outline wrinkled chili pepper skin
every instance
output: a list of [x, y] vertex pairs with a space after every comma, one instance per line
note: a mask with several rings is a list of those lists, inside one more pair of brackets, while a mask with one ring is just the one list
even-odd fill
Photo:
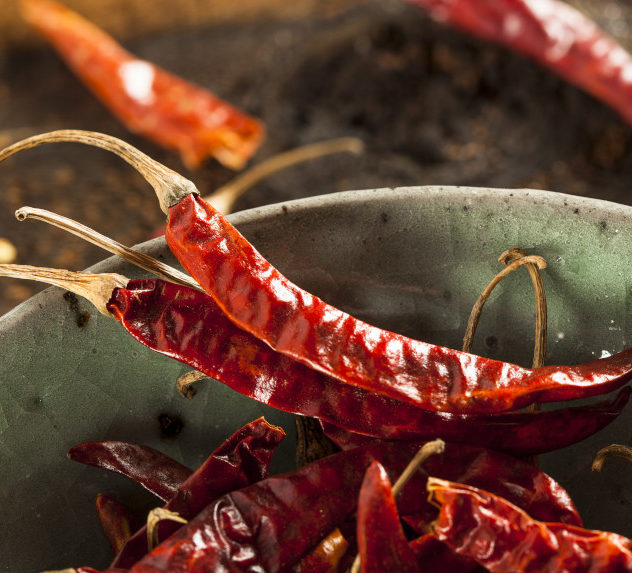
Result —
[[411, 548], [401, 525], [389, 478], [384, 468], [379, 462], [375, 461], [368, 468], [361, 486], [359, 497], [357, 515], [357, 539], [362, 573], [382, 573], [386, 571], [397, 571], [403, 573], [415, 573], [419, 571], [417, 559]]
[[[360, 485], [365, 471], [373, 459], [369, 448], [359, 448], [353, 451], [336, 454], [322, 459], [291, 473], [272, 477], [224, 496], [209, 506], [130, 569], [131, 573], [177, 572], [184, 563], [193, 571], [265, 571], [270, 573], [287, 570], [300, 560], [354, 510]], [[399, 463], [399, 468], [404, 469], [406, 455], [399, 452], [389, 452]]]
[[439, 516], [433, 524], [433, 535], [460, 554], [472, 558], [492, 572], [598, 572], [602, 573], [632, 571], [632, 541], [614, 533], [586, 530], [572, 525], [551, 524], [535, 520], [522, 510], [500, 497], [471, 486], [433, 478], [428, 481], [428, 489], [434, 501], [440, 505]]
[[553, 71], [566, 80], [600, 99], [619, 113], [628, 123], [632, 123], [632, 56], [620, 45], [583, 14], [566, 3], [555, 0], [449, 0], [405, 0], [409, 3], [419, 6], [440, 22], [460, 29], [491, 42], [500, 44], [529, 57]]
[[[281, 428], [268, 424], [263, 417], [246, 425], [232, 435], [209, 456], [206, 461], [189, 476], [178, 488], [174, 495], [165, 506], [167, 510], [177, 513], [185, 519], [191, 519], [213, 501], [229, 492], [259, 481], [267, 476], [272, 456], [281, 440], [285, 437], [285, 433]], [[147, 553], [147, 529], [145, 525], [133, 535], [117, 555], [111, 565], [115, 567], [129, 568]], [[165, 539], [182, 525], [166, 519], [158, 525], [159, 539]]]
[[86, 442], [72, 447], [67, 453], [68, 458], [75, 461], [122, 474], [133, 479], [149, 491], [164, 501], [171, 499], [182, 482], [186, 480], [191, 474], [191, 470], [168, 456], [148, 446], [119, 441], [104, 441], [100, 442]]
[[[361, 447], [324, 458], [289, 474], [272, 477], [227, 495], [209, 506], [134, 566], [132, 572], [178, 571], [177, 564], [185, 562], [194, 570], [226, 570], [250, 567], [254, 570], [281, 571], [291, 568], [316, 547], [323, 538], [352, 514], [366, 469], [375, 459], [385, 467], [391, 479], [398, 477], [418, 449], [419, 444], [402, 443]], [[480, 478], [536, 514], [550, 516], [576, 523], [579, 519], [567, 494], [549, 478], [524, 462], [492, 452], [487, 452], [488, 462], [480, 448], [470, 448], [471, 455], [450, 465], [464, 446], [448, 445], [444, 454], [429, 458], [426, 463], [437, 457], [431, 470], [474, 480]], [[425, 488], [427, 473], [419, 470], [400, 493], [397, 502], [402, 516], [414, 514], [420, 519], [427, 516], [428, 522], [436, 516], [436, 510], [426, 501]], [[203, 556], [200, 550], [201, 546], [207, 549]], [[517, 469], [507, 468], [515, 462]]]
[[355, 432], [383, 438], [420, 441], [440, 437], [452, 441], [467, 441], [519, 455], [529, 455], [561, 448], [581, 440], [602, 428], [616, 418], [626, 403], [630, 391], [625, 390], [614, 401], [594, 406], [583, 406], [555, 412], [521, 413], [504, 414], [499, 417], [479, 417], [433, 412], [346, 384], [273, 351], [270, 347], [229, 321], [210, 296], [193, 289], [157, 280], [134, 280], [124, 289], [116, 289], [107, 307], [129, 333], [146, 346], [190, 365], [247, 396], [286, 411], [319, 418]]
[[50, 0], [21, 0], [25, 18], [49, 40], [66, 63], [107, 108], [132, 131], [140, 134], [167, 148], [176, 149], [187, 166], [196, 167], [209, 155], [231, 168], [240, 170], [257, 148], [264, 137], [264, 129], [261, 123], [201, 88], [185, 81], [144, 60], [140, 60], [126, 51], [104, 32], [72, 11]]
[[[468, 415], [439, 412], [433, 413], [417, 409], [416, 425], [414, 419], [407, 427], [408, 413], [415, 415], [413, 411], [396, 402], [392, 405], [393, 413], [397, 412], [397, 430], [385, 438], [427, 440], [435, 436], [445, 440], [480, 446], [518, 456], [529, 456], [556, 450], [579, 442], [604, 428], [618, 417], [629, 401], [632, 388], [624, 387], [612, 398], [591, 404], [553, 410], [530, 412], [514, 412], [485, 416]], [[375, 438], [337, 427], [332, 423], [321, 421], [326, 435], [342, 450], [371, 442]], [[369, 394], [371, 402], [378, 402], [381, 397]], [[385, 397], [383, 402], [394, 402]]]
[[99, 494], [96, 499], [96, 507], [98, 516], [114, 556], [118, 553], [132, 535], [135, 528], [133, 526], [133, 517], [131, 511], [117, 500], [105, 494]]
[[215, 209], [195, 194], [189, 194], [171, 207], [165, 236], [171, 250], [185, 268], [216, 301], [222, 310], [235, 324], [268, 344], [277, 351], [349, 384], [386, 395], [425, 409], [460, 413], [485, 414], [521, 408], [535, 401], [545, 402], [567, 400], [606, 393], [621, 386], [632, 377], [632, 348], [610, 357], [576, 366], [548, 366], [532, 370], [408, 338], [364, 323], [299, 288], [282, 275]]

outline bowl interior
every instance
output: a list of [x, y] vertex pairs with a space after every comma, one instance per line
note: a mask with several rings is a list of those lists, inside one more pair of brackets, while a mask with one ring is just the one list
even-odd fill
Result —
[[[508, 247], [521, 247], [549, 261], [543, 277], [549, 309], [547, 363], [577, 363], [630, 347], [632, 288], [627, 262], [632, 248], [632, 209], [611, 203], [539, 191], [433, 187], [419, 187], [350, 192], [299, 200], [238, 213], [230, 217], [250, 241], [294, 282], [354, 315], [376, 325], [439, 344], [459, 348], [470, 311], [480, 291], [501, 267], [496, 257]], [[110, 558], [93, 505], [97, 492], [110, 493], [130, 505], [147, 509], [158, 503], [126, 478], [67, 461], [65, 453], [70, 446], [89, 440], [120, 439], [152, 445], [193, 468], [238, 427], [262, 414], [289, 433], [272, 466], [275, 473], [293, 467], [295, 438], [293, 417], [249, 400], [213, 381], [202, 383], [194, 400], [184, 400], [175, 389], [175, 381], [188, 367], [151, 352], [131, 339], [115, 321], [99, 315], [86, 301], [70, 299], [59, 289], [49, 289], [0, 318], [0, 465], [3, 469], [0, 498], [4, 524], [0, 531], [0, 571], [33, 571], [81, 565], [104, 567]], [[630, 443], [630, 410], [609, 427], [581, 444], [542, 457], [541, 466], [569, 489], [589, 528], [609, 529], [632, 537], [630, 468], [621, 460], [610, 460], [600, 475], [589, 472], [592, 455], [610, 442]], [[473, 352], [529, 366], [534, 336], [534, 295], [527, 272], [515, 272], [501, 284], [484, 309]], [[143, 275], [114, 256], [96, 265], [92, 270], [120, 272], [132, 278]], [[175, 265], [161, 238], [142, 245], [138, 248]], [[167, 436], [158, 420], [163, 414], [182, 420], [182, 430], [175, 436]], [[88, 311], [88, 322], [76, 319]]]

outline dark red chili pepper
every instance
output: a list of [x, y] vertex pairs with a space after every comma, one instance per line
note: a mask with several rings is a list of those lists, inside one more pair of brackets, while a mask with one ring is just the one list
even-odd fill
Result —
[[[437, 435], [444, 440], [480, 446], [519, 456], [534, 455], [563, 448], [578, 442], [599, 431], [617, 418], [629, 401], [632, 389], [628, 387], [621, 389], [614, 397], [591, 404], [553, 410], [530, 412], [512, 412], [485, 416], [432, 412], [412, 408], [408, 405], [377, 395], [367, 393], [363, 403], [363, 409], [367, 414], [374, 411], [385, 416], [392, 412], [397, 425], [388, 436], [386, 431], [377, 432], [377, 428], [387, 426], [374, 426], [373, 437], [352, 432], [325, 421], [321, 422], [327, 436], [343, 450], [373, 441], [379, 432], [386, 439], [423, 441]], [[369, 419], [376, 422], [380, 419], [376, 416]], [[369, 409], [375, 403], [375, 410]], [[380, 401], [384, 407], [378, 408]], [[416, 419], [412, 419], [416, 412]]]
[[110, 545], [113, 555], [117, 554], [132, 535], [132, 532], [136, 529], [133, 525], [134, 519], [130, 510], [113, 497], [103, 494], [99, 494], [96, 499], [96, 509], [105, 534]]
[[294, 285], [260, 255], [250, 243], [219, 213], [195, 194], [182, 190], [185, 196], [168, 198], [162, 203], [170, 206], [166, 237], [169, 247], [184, 267], [216, 301], [224, 313], [237, 325], [268, 344], [277, 351], [350, 384], [389, 396], [425, 409], [463, 413], [491, 413], [520, 408], [536, 400], [542, 402], [565, 400], [602, 394], [621, 386], [632, 377], [632, 348], [604, 359], [576, 366], [548, 366], [532, 370], [415, 340], [371, 326], [354, 318]]
[[362, 573], [380, 573], [391, 571], [416, 573], [419, 569], [416, 557], [410, 547], [400, 521], [389, 478], [384, 468], [375, 460], [367, 470], [360, 490], [357, 514], [357, 539]]
[[172, 75], [151, 63], [137, 58], [125, 50], [110, 36], [66, 7], [50, 0], [21, 0], [25, 19], [38, 29], [53, 45], [65, 62], [108, 109], [133, 132], [139, 133], [168, 148], [178, 150], [187, 166], [194, 168], [210, 155], [232, 169], [241, 169], [264, 138], [264, 129], [261, 123], [201, 88]]
[[[130, 573], [171, 572], [185, 571], [246, 570], [271, 572], [287, 570], [302, 559], [347, 516], [354, 510], [363, 475], [373, 458], [370, 449], [360, 448], [321, 459], [292, 473], [272, 477], [224, 496], [209, 506], [130, 569]], [[401, 470], [406, 464], [406, 454], [399, 451], [388, 452], [390, 460]]]
[[[231, 491], [245, 487], [266, 477], [272, 455], [285, 434], [282, 429], [267, 423], [262, 417], [242, 427], [231, 436], [208, 457], [206, 461], [179, 486], [175, 494], [166, 505], [165, 509], [177, 513], [185, 519], [191, 519], [213, 501]], [[129, 568], [147, 553], [147, 528], [143, 527], [133, 535], [113, 561], [112, 566]], [[163, 521], [158, 526], [159, 538], [164, 539], [182, 526], [172, 521]]]
[[477, 573], [482, 573], [487, 570], [483, 568], [470, 558], [462, 556], [454, 552], [446, 545], [438, 540], [430, 534], [426, 534], [410, 542], [410, 547], [416, 557], [422, 571], [439, 571], [442, 573], [469, 573], [474, 571]]
[[181, 483], [191, 475], [191, 470], [168, 456], [148, 446], [119, 441], [104, 441], [100, 442], [86, 442], [73, 447], [66, 454], [71, 460], [122, 474], [133, 479], [163, 501], [167, 501], [173, 497]]
[[617, 111], [628, 123], [632, 123], [632, 56], [620, 45], [583, 14], [566, 3], [554, 0], [429, 0], [405, 0], [424, 9], [439, 22], [450, 25], [492, 42], [500, 44], [529, 57], [596, 97]]
[[439, 516], [432, 526], [433, 534], [459, 554], [469, 557], [493, 572], [592, 572], [606, 573], [632, 570], [632, 541], [620, 535], [606, 532], [586, 530], [576, 526], [538, 521], [503, 498], [478, 488], [430, 477], [427, 484], [431, 499], [440, 506]]
[[223, 382], [240, 393], [284, 410], [330, 421], [353, 431], [378, 437], [423, 441], [438, 436], [448, 440], [472, 443], [521, 455], [541, 453], [570, 445], [601, 429], [616, 418], [627, 402], [631, 390], [625, 389], [613, 400], [598, 404], [545, 412], [504, 414], [499, 416], [473, 416], [431, 412], [361, 389], [351, 387], [273, 351], [265, 344], [230, 322], [209, 296], [196, 290], [158, 280], [132, 280], [125, 289], [116, 289], [107, 307], [132, 336], [150, 348], [186, 363]]

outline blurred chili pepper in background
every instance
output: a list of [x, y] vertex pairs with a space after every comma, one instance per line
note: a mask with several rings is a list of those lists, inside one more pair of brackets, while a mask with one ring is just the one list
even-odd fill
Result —
[[565, 2], [553, 0], [404, 0], [409, 3], [421, 7], [440, 23], [450, 25], [491, 42], [503, 45], [538, 62], [571, 83], [585, 90], [618, 112], [628, 124], [632, 124], [632, 55], [602, 30], [589, 18]]
[[188, 167], [195, 168], [210, 155], [231, 169], [241, 169], [263, 141], [264, 128], [261, 122], [245, 114], [203, 89], [172, 75], [151, 63], [137, 58], [123, 49], [107, 34], [77, 14], [52, 0], [22, 0], [21, 4], [25, 19], [38, 29], [53, 45], [67, 64], [108, 109], [133, 132], [143, 135], [165, 147], [177, 150]]

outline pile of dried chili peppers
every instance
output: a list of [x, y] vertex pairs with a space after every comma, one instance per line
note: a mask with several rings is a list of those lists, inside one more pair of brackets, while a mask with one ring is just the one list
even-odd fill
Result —
[[[368, 325], [306, 292], [283, 276], [215, 209], [198, 196], [194, 184], [117, 139], [101, 134], [68, 130], [32, 137], [0, 151], [0, 161], [21, 150], [52, 141], [82, 142], [114, 151], [140, 171], [152, 185], [167, 216], [166, 243], [195, 281], [176, 273], [165, 279], [130, 280], [120, 275], [100, 275], [0, 264], [0, 274], [49, 282], [83, 295], [145, 346], [189, 365], [257, 401], [317, 420], [325, 434], [342, 449], [287, 474], [267, 477], [269, 461], [284, 432], [259, 419], [238, 430], [194, 472], [150, 448], [119, 442], [82, 443], [68, 451], [71, 459], [128, 475], [167, 504], [149, 513], [147, 525], [135, 530], [128, 510], [110, 496], [99, 496], [96, 507], [115, 556], [109, 572], [204, 571], [420, 571], [438, 566], [451, 571], [632, 571], [632, 542], [618, 534], [585, 530], [568, 493], [548, 476], [520, 457], [545, 452], [580, 441], [615, 419], [628, 401], [630, 388], [621, 388], [632, 376], [632, 349], [577, 366], [542, 366], [530, 369], [415, 340]], [[550, 411], [515, 411], [534, 402], [555, 402], [600, 395], [619, 389], [615, 399]]]

